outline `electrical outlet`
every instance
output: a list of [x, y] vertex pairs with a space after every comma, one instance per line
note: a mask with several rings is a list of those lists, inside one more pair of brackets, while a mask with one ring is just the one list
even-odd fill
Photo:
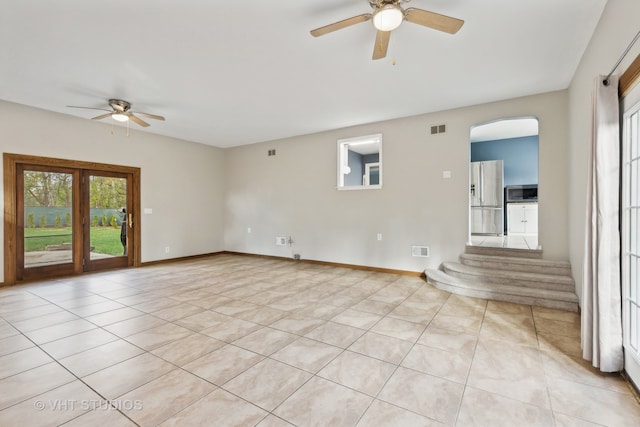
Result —
[[377, 233], [377, 239], [378, 241], [382, 241], [382, 233]]
[[248, 227], [247, 229], [247, 233], [250, 234], [251, 234], [252, 230], [251, 227]]
[[170, 253], [170, 246], [166, 246], [165, 249], [165, 253]]

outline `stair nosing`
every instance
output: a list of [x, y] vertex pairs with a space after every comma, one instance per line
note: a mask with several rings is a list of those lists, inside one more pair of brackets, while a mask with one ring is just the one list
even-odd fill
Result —
[[[467, 274], [477, 276], [507, 278], [517, 280], [525, 280], [545, 283], [554, 282], [560, 284], [575, 285], [575, 281], [571, 276], [565, 275], [548, 274], [509, 270], [493, 269], [471, 266], [459, 263], [445, 261], [441, 264], [446, 268], [463, 274]], [[456, 266], [462, 266], [462, 268], [456, 268]]]
[[493, 262], [491, 261], [500, 262], [504, 262], [512, 264], [541, 265], [557, 268], [570, 268], [571, 266], [568, 261], [549, 260], [538, 258], [512, 257], [496, 255], [487, 255], [471, 253], [463, 253], [459, 257], [475, 260]]

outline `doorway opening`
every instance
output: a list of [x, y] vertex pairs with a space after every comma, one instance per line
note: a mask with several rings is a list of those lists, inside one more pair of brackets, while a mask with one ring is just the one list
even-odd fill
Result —
[[469, 245], [535, 250], [541, 249], [538, 239], [538, 165], [539, 127], [538, 119], [534, 117], [516, 117], [499, 119], [472, 126], [470, 132], [469, 232]]
[[4, 154], [5, 231], [5, 284], [12, 284], [26, 280], [33, 280], [59, 275], [67, 275], [112, 268], [121, 268], [140, 265], [139, 199], [140, 173], [139, 168], [10, 154]]

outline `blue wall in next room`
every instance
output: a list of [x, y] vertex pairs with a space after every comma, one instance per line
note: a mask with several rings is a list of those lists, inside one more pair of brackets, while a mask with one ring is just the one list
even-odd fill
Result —
[[517, 185], [538, 184], [538, 143], [539, 139], [537, 135], [524, 137], [471, 143], [471, 161], [503, 160], [504, 164], [504, 186]]

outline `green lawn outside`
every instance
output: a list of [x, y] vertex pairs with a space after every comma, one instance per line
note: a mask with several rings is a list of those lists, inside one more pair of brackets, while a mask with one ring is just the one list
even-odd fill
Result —
[[[71, 227], [65, 227], [63, 228], [24, 228], [25, 244], [25, 252], [40, 251], [45, 250], [45, 246], [72, 242]], [[123, 247], [120, 241], [120, 228], [108, 227], [90, 227], [90, 234], [91, 244], [94, 248], [92, 252], [117, 256], [123, 255]]]

